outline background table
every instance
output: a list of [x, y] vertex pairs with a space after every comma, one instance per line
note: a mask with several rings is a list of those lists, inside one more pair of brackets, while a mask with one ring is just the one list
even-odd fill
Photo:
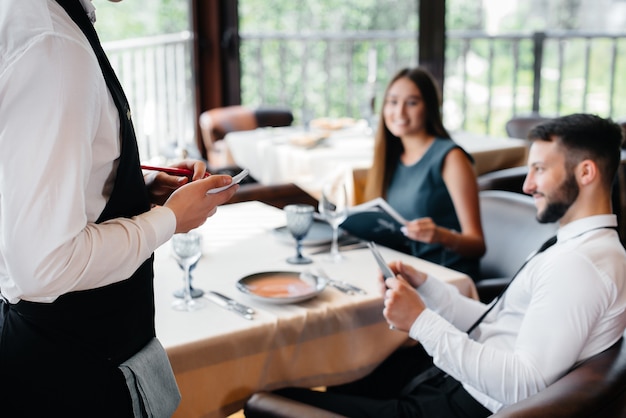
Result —
[[[255, 179], [264, 185], [294, 183], [316, 197], [322, 184], [332, 178], [342, 175], [347, 175], [351, 170], [371, 167], [373, 155], [373, 136], [359, 127], [334, 132], [326, 139], [313, 148], [306, 148], [292, 144], [291, 139], [303, 133], [303, 127], [290, 127], [288, 128], [263, 128], [250, 131], [231, 132], [224, 138], [233, 159], [238, 166], [248, 168]], [[464, 132], [453, 132], [451, 138], [473, 156], [477, 175], [501, 169], [524, 165], [527, 157], [527, 141], [520, 139], [488, 136]]]
[[[368, 249], [345, 252], [346, 259], [339, 263], [322, 262], [323, 255], [314, 255], [315, 266], [322, 266], [331, 277], [348, 281], [365, 289], [368, 295], [348, 295], [329, 287], [315, 298], [301, 303], [289, 305], [273, 305], [255, 301], [240, 293], [235, 287], [236, 281], [248, 274], [265, 271], [299, 271], [304, 268], [287, 264], [284, 259], [295, 252], [294, 246], [277, 237], [273, 230], [286, 222], [281, 210], [255, 201], [224, 206], [199, 229], [203, 235], [203, 256], [193, 273], [193, 286], [203, 289], [219, 291], [253, 307], [258, 312], [252, 322], [210, 302], [205, 309], [195, 312], [178, 312], [171, 308], [172, 292], [182, 286], [182, 273], [171, 256], [170, 244], [163, 245], [156, 253], [155, 264], [156, 333], [168, 353], [182, 396], [182, 403], [176, 413], [178, 417], [224, 417], [240, 409], [247, 398], [256, 391], [296, 385], [306, 387], [344, 383], [365, 375], [394, 350], [408, 340], [405, 333], [389, 330], [382, 314], [382, 301], [377, 288], [378, 269]], [[400, 258], [458, 286], [462, 293], [476, 297], [476, 291], [472, 281], [466, 275], [382, 247], [383, 256], [389, 261]]]

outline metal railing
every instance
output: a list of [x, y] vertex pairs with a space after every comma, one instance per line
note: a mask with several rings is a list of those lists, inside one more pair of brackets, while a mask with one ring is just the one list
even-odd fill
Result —
[[[574, 112], [591, 112], [616, 118], [626, 117], [626, 102], [617, 100], [626, 95], [626, 78], [616, 76], [626, 68], [626, 59], [618, 53], [626, 41], [626, 33], [544, 32], [519, 34], [489, 35], [482, 32], [447, 31], [446, 68], [444, 83], [444, 116], [449, 129], [462, 129], [493, 134], [504, 134], [504, 125], [511, 116], [522, 113], [540, 113], [553, 116]], [[408, 31], [375, 31], [365, 32], [289, 34], [281, 33], [241, 33], [242, 87], [242, 102], [253, 105], [280, 104], [291, 106], [301, 119], [317, 116], [371, 117], [370, 105], [374, 97], [380, 100], [387, 82], [399, 68], [417, 64], [417, 33]], [[372, 50], [376, 59], [373, 78], [371, 61]]]
[[626, 69], [626, 58], [619, 55], [619, 47], [626, 47], [626, 33], [616, 34], [577, 32], [538, 32], [531, 34], [487, 35], [481, 32], [460, 32], [450, 31], [447, 35], [445, 90], [445, 114], [448, 122], [462, 129], [479, 130], [488, 133], [502, 133], [506, 122], [512, 115], [534, 113], [552, 116], [576, 112], [592, 112], [606, 117], [621, 118], [626, 117], [626, 102], [617, 100], [626, 94], [626, 79], [618, 77], [619, 69]]
[[142, 160], [149, 160], [165, 155], [173, 157], [177, 148], [186, 148], [186, 144], [193, 143], [196, 133], [192, 63], [192, 32], [185, 32], [104, 43], [103, 47], [124, 88], [132, 109], [135, 128]]
[[[544, 32], [529, 34], [490, 35], [480, 32], [448, 31], [447, 39], [443, 113], [448, 129], [459, 129], [504, 136], [504, 125], [511, 116], [533, 112], [553, 116], [575, 112], [591, 112], [620, 119], [626, 115], [626, 77], [617, 77], [626, 71], [626, 55], [619, 52], [625, 48], [626, 33], [616, 34], [569, 32]], [[373, 117], [378, 110], [386, 83], [399, 68], [417, 63], [417, 34], [409, 31], [373, 31], [336, 33], [241, 33], [242, 103], [249, 106], [284, 105], [293, 109], [297, 124], [318, 116]], [[108, 43], [104, 47], [124, 86], [133, 110], [141, 156], [148, 159], [172, 153], [193, 143], [196, 133], [193, 104], [192, 35], [188, 31], [175, 34]]]

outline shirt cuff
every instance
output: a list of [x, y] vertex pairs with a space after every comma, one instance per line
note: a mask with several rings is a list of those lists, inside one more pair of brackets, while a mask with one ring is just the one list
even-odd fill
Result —
[[443, 294], [447, 292], [447, 283], [444, 282], [431, 275], [428, 275], [424, 283], [416, 289], [421, 296], [427, 301], [435, 300]]
[[436, 326], [439, 321], [441, 317], [433, 311], [427, 308], [418, 316], [412, 325], [409, 331], [409, 336], [413, 339], [420, 342], [427, 337]]
[[141, 215], [142, 219], [152, 226], [152, 230], [154, 231], [154, 248], [157, 248], [169, 240], [176, 230], [176, 218], [173, 211], [167, 207], [159, 206], [155, 206], [149, 211]]

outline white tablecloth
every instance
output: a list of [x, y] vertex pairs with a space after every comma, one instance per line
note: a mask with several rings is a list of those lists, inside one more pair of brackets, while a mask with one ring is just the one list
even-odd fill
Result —
[[[358, 128], [342, 131], [336, 131], [314, 148], [306, 148], [292, 144], [290, 139], [303, 133], [302, 128], [295, 127], [287, 128], [263, 128], [255, 130], [229, 133], [224, 139], [237, 166], [248, 168], [252, 176], [265, 185], [294, 183], [315, 196], [324, 183], [341, 175], [348, 176], [351, 170], [371, 167], [373, 152], [373, 137]], [[453, 132], [452, 137], [457, 143], [474, 157], [477, 175], [496, 170], [524, 165], [526, 161], [527, 151], [527, 144], [525, 140], [481, 135], [464, 132]]]
[[[376, 279], [379, 271], [368, 249], [345, 252], [346, 259], [339, 263], [323, 262], [323, 255], [314, 255], [315, 266], [322, 266], [330, 276], [356, 284], [367, 291], [368, 295], [348, 295], [329, 287], [313, 299], [293, 305], [273, 305], [250, 299], [236, 289], [235, 284], [239, 279], [252, 273], [267, 271], [299, 271], [310, 266], [299, 267], [285, 263], [285, 258], [295, 252], [294, 246], [277, 237], [273, 229], [286, 223], [281, 210], [254, 201], [224, 206], [199, 229], [203, 235], [203, 256], [193, 274], [193, 287], [219, 291], [253, 307], [257, 312], [253, 321], [247, 320], [210, 302], [205, 309], [195, 312], [178, 312], [171, 308], [172, 292], [182, 286], [182, 274], [172, 256], [168, 243], [156, 251], [155, 266], [156, 334], [167, 350], [182, 396], [182, 403], [176, 413], [178, 417], [224, 417], [238, 410], [252, 393], [289, 385], [310, 386], [338, 384], [363, 376], [406, 340], [406, 334], [389, 330], [382, 316], [382, 301], [377, 291]], [[466, 275], [382, 247], [382, 253], [389, 261], [400, 258], [458, 286], [463, 293], [476, 297], [476, 291], [472, 281]]]

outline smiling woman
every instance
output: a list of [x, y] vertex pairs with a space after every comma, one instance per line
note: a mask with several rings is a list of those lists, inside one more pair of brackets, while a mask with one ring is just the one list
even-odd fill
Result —
[[465, 273], [475, 278], [478, 273], [478, 260], [485, 250], [484, 242], [478, 206], [478, 191], [472, 157], [452, 140], [442, 121], [441, 110], [441, 96], [435, 81], [429, 72], [422, 67], [401, 69], [389, 82], [384, 98], [378, 130], [375, 137], [373, 165], [368, 174], [365, 195], [366, 201], [382, 197], [403, 217], [408, 220], [405, 234], [408, 239], [395, 249]]

